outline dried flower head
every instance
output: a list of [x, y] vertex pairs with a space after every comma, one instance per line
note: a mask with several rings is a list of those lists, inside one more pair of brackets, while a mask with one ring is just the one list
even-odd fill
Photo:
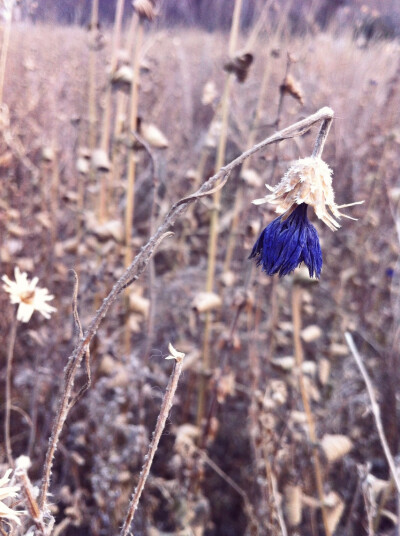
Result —
[[[300, 204], [305, 203], [312, 206], [318, 218], [322, 220], [333, 232], [341, 226], [333, 217], [340, 219], [341, 216], [353, 219], [339, 211], [339, 209], [361, 203], [359, 202], [338, 206], [334, 200], [334, 192], [332, 186], [332, 171], [329, 167], [322, 159], [313, 157], [308, 157], [299, 160], [289, 168], [277, 186], [273, 188], [267, 185], [267, 187], [272, 193], [261, 199], [258, 199], [252, 202], [257, 205], [267, 202], [277, 205], [276, 212], [280, 214], [284, 214], [284, 218], [288, 217]], [[328, 212], [328, 207], [333, 216]]]
[[57, 309], [47, 303], [55, 297], [49, 294], [47, 288], [37, 288], [38, 278], [36, 277], [30, 281], [25, 272], [21, 273], [18, 267], [15, 267], [14, 272], [15, 281], [10, 280], [6, 275], [1, 276], [4, 282], [3, 289], [10, 294], [10, 300], [12, 304], [19, 304], [17, 315], [17, 320], [23, 322], [28, 322], [35, 310], [39, 312], [46, 318], [50, 318], [52, 312]]
[[19, 490], [19, 486], [6, 486], [10, 479], [9, 476], [12, 470], [8, 469], [5, 474], [0, 480], [0, 519], [6, 519], [14, 521], [18, 524], [21, 524], [19, 517], [20, 513], [13, 510], [3, 503], [3, 500], [9, 498], [15, 498]]
[[267, 202], [277, 205], [276, 212], [283, 215], [276, 219], [264, 229], [256, 243], [249, 258], [255, 258], [257, 263], [269, 276], [277, 273], [281, 276], [287, 275], [303, 262], [308, 268], [310, 277], [315, 277], [319, 278], [322, 267], [322, 254], [317, 231], [307, 218], [307, 211], [308, 205], [312, 206], [317, 216], [333, 231], [337, 230], [340, 226], [333, 216], [337, 218], [343, 216], [353, 219], [338, 210], [343, 207], [361, 203], [360, 202], [339, 206], [335, 203], [331, 176], [332, 172], [328, 165], [319, 158], [315, 157], [308, 157], [297, 161], [286, 173], [278, 185], [274, 188], [267, 186], [273, 193], [252, 202], [257, 205]]

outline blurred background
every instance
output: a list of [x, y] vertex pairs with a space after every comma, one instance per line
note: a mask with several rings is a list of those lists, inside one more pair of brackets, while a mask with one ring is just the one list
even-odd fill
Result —
[[[57, 311], [47, 320], [36, 311], [28, 323], [17, 323], [11, 375], [10, 439], [14, 458], [24, 453], [31, 458], [30, 479], [39, 485], [64, 369], [78, 339], [72, 311], [75, 269], [79, 279], [78, 309], [84, 330], [118, 278], [162, 222], [172, 204], [195, 191], [221, 167], [272, 134], [328, 106], [336, 113], [322, 157], [332, 169], [336, 204], [366, 201], [344, 211], [358, 221], [344, 219], [335, 233], [308, 211], [320, 237], [324, 263], [320, 281], [311, 281], [301, 268], [285, 278], [269, 277], [247, 259], [262, 229], [276, 217], [272, 205], [252, 206], [251, 201], [266, 195], [265, 183], [275, 186], [293, 161], [311, 155], [319, 124], [300, 136], [266, 147], [233, 171], [223, 190], [189, 207], [173, 227], [174, 236], [163, 241], [139, 280], [129, 287], [103, 321], [90, 347], [91, 387], [68, 415], [55, 459], [50, 489], [51, 512], [58, 536], [118, 534], [139, 475], [172, 368], [167, 356], [169, 342], [186, 355], [177, 395], [132, 527], [135, 535], [164, 536], [314, 535], [390, 535], [399, 533], [398, 499], [376, 429], [365, 386], [343, 335], [350, 331], [373, 381], [387, 439], [393, 456], [399, 454], [399, 376], [400, 96], [400, 8], [397, 1], [296, 0], [160, 0], [110, 0], [20, 1], [3, 0], [1, 7], [0, 105], [0, 269], [12, 279], [16, 265], [50, 291]], [[4, 428], [6, 365], [15, 314], [7, 293], [0, 290], [0, 409], [0, 430]], [[27, 516], [14, 531], [0, 518], [3, 534], [27, 534], [32, 523]], [[87, 382], [87, 369], [83, 366], [76, 379], [75, 392]], [[8, 467], [5, 446], [0, 445], [1, 475]]]

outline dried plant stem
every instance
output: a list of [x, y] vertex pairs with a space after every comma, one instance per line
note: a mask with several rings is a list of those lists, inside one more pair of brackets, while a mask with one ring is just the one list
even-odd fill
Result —
[[54, 157], [52, 163], [52, 168], [51, 175], [52, 173], [51, 186], [50, 206], [51, 220], [51, 250], [54, 251], [54, 245], [56, 241], [57, 235], [59, 204], [59, 186], [60, 180], [59, 173], [58, 156], [56, 148], [54, 151]]
[[400, 481], [399, 476], [394, 459], [390, 451], [382, 423], [380, 412], [380, 408], [376, 399], [373, 386], [370, 378], [355, 344], [352, 336], [349, 332], [345, 332], [345, 339], [360, 371], [366, 386], [371, 405], [371, 410], [374, 417], [376, 426], [381, 444], [394, 482], [396, 486], [397, 492], [400, 495]]
[[227, 165], [221, 168], [215, 175], [211, 177], [193, 194], [180, 200], [173, 205], [156, 231], [142, 248], [133, 261], [113, 287], [94, 316], [84, 334], [80, 339], [68, 361], [64, 374], [57, 411], [53, 422], [52, 431], [44, 466], [39, 504], [41, 511], [46, 507], [46, 503], [53, 461], [61, 432], [71, 406], [73, 385], [76, 373], [88, 348], [102, 321], [113, 304], [124, 289], [138, 279], [146, 268], [148, 263], [162, 240], [171, 234], [168, 230], [185, 211], [187, 207], [202, 197], [210, 195], [225, 184], [232, 170], [243, 163], [249, 157], [271, 144], [303, 134], [307, 131], [316, 123], [333, 113], [331, 109], [325, 107], [306, 118], [274, 134], [243, 153]]
[[139, 503], [140, 498], [147, 480], [156, 451], [170, 411], [173, 404], [174, 397], [182, 370], [183, 362], [183, 357], [176, 358], [173, 371], [165, 393], [151, 442], [149, 446], [144, 465], [140, 474], [138, 483], [134, 491], [130, 502], [125, 520], [119, 536], [126, 536], [129, 534], [130, 526], [132, 522]]
[[294, 338], [294, 344], [295, 358], [298, 371], [298, 378], [300, 391], [303, 404], [307, 419], [309, 437], [313, 447], [313, 456], [317, 491], [321, 505], [321, 509], [324, 528], [326, 536], [331, 536], [325, 504], [322, 472], [317, 444], [318, 441], [316, 433], [314, 420], [310, 403], [302, 372], [303, 356], [303, 351], [300, 334], [301, 328], [301, 312], [302, 290], [300, 285], [294, 283], [292, 293], [293, 336]]
[[[212, 292], [214, 283], [219, 220], [220, 190], [213, 195], [213, 206], [211, 214], [209, 233], [208, 254], [208, 263], [206, 285], [206, 292]], [[217, 152], [215, 170], [220, 168], [224, 165], [227, 138], [229, 107], [229, 99], [234, 75], [230, 72], [226, 77], [221, 106], [221, 121], [222, 119], [221, 132]], [[212, 315], [207, 311], [205, 319], [202, 359], [202, 367], [204, 372], [208, 370], [210, 361], [210, 349], [211, 327]], [[232, 57], [235, 51], [238, 37], [241, 7], [242, 7], [242, 0], [235, 0], [229, 44], [229, 53]], [[204, 414], [206, 383], [205, 374], [201, 374], [199, 381], [197, 419], [197, 424], [201, 425]]]
[[[125, 0], [117, 0], [115, 15], [114, 25], [112, 46], [110, 68], [112, 74], [117, 66], [117, 57], [120, 41], [123, 11]], [[112, 88], [110, 82], [107, 86], [104, 99], [105, 100], [104, 107], [103, 123], [102, 127], [101, 146], [102, 150], [108, 152], [110, 140], [111, 116], [111, 104]]]
[[[225, 259], [224, 264], [224, 271], [229, 271], [231, 263], [236, 240], [236, 235], [240, 219], [243, 197], [243, 185], [241, 180], [236, 193], [233, 213], [233, 217], [227, 242]], [[270, 76], [270, 62], [266, 61], [265, 63], [261, 85], [257, 103], [254, 114], [253, 122], [251, 126], [247, 143], [247, 147], [251, 147], [254, 145], [258, 127], [268, 81]], [[250, 160], [246, 160], [242, 167], [242, 174], [247, 168], [248, 170]]]
[[1, 50], [0, 63], [0, 107], [3, 103], [3, 95], [5, 74], [8, 51], [11, 33], [12, 17], [12, 13], [10, 13], [5, 23], [2, 46]]
[[[88, 94], [89, 100], [88, 107], [89, 105], [89, 147], [92, 151], [96, 145], [96, 123], [97, 119], [96, 106], [96, 51], [93, 42], [89, 52], [89, 90]], [[99, 0], [92, 0], [92, 6], [90, 28], [91, 35], [94, 36], [98, 25], [98, 18]]]
[[[40, 510], [35, 497], [35, 493], [33, 487], [25, 469], [17, 467], [16, 472], [16, 476], [23, 492], [25, 501], [24, 501], [30, 516], [34, 523], [36, 528], [36, 532], [37, 536], [46, 536], [51, 534], [51, 527], [46, 527], [43, 518], [43, 514]], [[51, 522], [54, 523], [54, 517]]]
[[324, 119], [322, 123], [313, 149], [312, 156], [316, 158], [320, 158], [322, 154], [323, 150], [333, 119], [333, 113], [332, 116]]
[[[128, 153], [128, 172], [127, 196], [125, 220], [125, 265], [128, 266], [132, 260], [132, 252], [131, 243], [134, 212], [135, 190], [136, 159], [133, 147]], [[138, 102], [139, 77], [140, 73], [140, 55], [143, 38], [143, 22], [139, 20], [137, 32], [137, 36], [133, 62], [133, 79], [131, 87], [130, 104], [130, 112], [129, 129], [136, 132], [137, 128]]]
[[[108, 83], [105, 91], [104, 100], [104, 104], [103, 121], [101, 133], [101, 140], [100, 145], [102, 150], [108, 154], [110, 141], [112, 97], [112, 88], [111, 83]], [[125, 0], [118, 0], [116, 7], [111, 55], [110, 72], [114, 73], [117, 63], [117, 55], [119, 46], [121, 30], [123, 10]], [[99, 203], [99, 221], [101, 222], [105, 220], [107, 216], [107, 205], [106, 201], [107, 197], [107, 184], [110, 174], [111, 173], [101, 173]]]
[[17, 326], [18, 322], [16, 316], [14, 316], [11, 326], [9, 337], [8, 345], [7, 358], [6, 379], [5, 402], [5, 417], [4, 428], [5, 446], [8, 464], [11, 466], [15, 465], [13, 460], [10, 433], [10, 423], [11, 401], [11, 392], [12, 370], [12, 366], [16, 336]]

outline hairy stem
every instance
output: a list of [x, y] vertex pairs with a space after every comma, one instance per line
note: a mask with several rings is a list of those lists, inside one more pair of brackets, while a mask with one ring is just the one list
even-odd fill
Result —
[[119, 536], [127, 536], [136, 511], [139, 503], [140, 498], [149, 474], [156, 451], [170, 411], [173, 404], [174, 397], [182, 370], [183, 362], [183, 357], [177, 358], [176, 359], [173, 371], [165, 393], [151, 442], [149, 446], [144, 465], [140, 474], [138, 483], [134, 491], [130, 502], [125, 520]]

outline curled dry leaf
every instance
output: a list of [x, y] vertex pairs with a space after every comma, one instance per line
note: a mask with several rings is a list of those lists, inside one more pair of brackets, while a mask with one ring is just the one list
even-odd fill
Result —
[[155, 148], [164, 149], [168, 147], [169, 143], [166, 137], [157, 126], [151, 123], [146, 123], [141, 120], [139, 129], [139, 133], [144, 140], [150, 145]]
[[150, 301], [136, 292], [129, 293], [129, 307], [130, 311], [138, 313], [145, 318], [149, 317], [148, 316], [150, 305]]
[[228, 395], [229, 396], [233, 396], [235, 393], [235, 375], [233, 371], [231, 371], [222, 375], [218, 382], [217, 387], [217, 399], [220, 404], [224, 403]]
[[195, 296], [192, 302], [192, 308], [198, 313], [208, 312], [217, 309], [222, 306], [222, 301], [220, 297], [216, 293], [210, 292], [198, 292]]
[[111, 163], [107, 154], [104, 150], [100, 149], [95, 149], [93, 152], [91, 161], [92, 165], [92, 166], [96, 171], [103, 172], [109, 172], [111, 169]]
[[120, 89], [128, 92], [130, 88], [133, 81], [133, 69], [127, 65], [123, 65], [111, 74], [111, 84], [114, 89]]
[[204, 105], [208, 105], [213, 103], [216, 99], [218, 95], [218, 94], [214, 81], [209, 80], [204, 86], [202, 94], [201, 103]]
[[353, 448], [353, 444], [350, 438], [345, 435], [337, 434], [325, 434], [321, 440], [320, 444], [325, 455], [328, 461], [332, 463], [340, 459], [350, 452]]
[[89, 173], [90, 168], [89, 164], [89, 160], [87, 158], [79, 157], [76, 161], [76, 169], [80, 174], [85, 175]]
[[246, 53], [239, 53], [236, 55], [224, 65], [224, 70], [235, 75], [238, 81], [242, 83], [245, 81], [248, 75], [250, 66], [253, 63], [254, 55], [248, 52]]
[[327, 384], [328, 383], [330, 374], [331, 366], [329, 359], [325, 358], [321, 358], [318, 362], [318, 378], [320, 382], [323, 386]]
[[283, 492], [284, 500], [284, 510], [289, 527], [294, 527], [300, 524], [302, 519], [302, 491], [299, 485], [288, 484], [284, 488]]
[[311, 325], [304, 328], [301, 332], [301, 338], [302, 338], [304, 342], [308, 343], [313, 342], [319, 339], [322, 335], [322, 330], [319, 326], [315, 325]]
[[341, 498], [338, 493], [332, 491], [325, 497], [324, 504], [325, 502], [327, 522], [331, 533], [334, 533], [339, 523], [344, 511], [345, 505], [344, 501]]
[[46, 147], [42, 147], [41, 153], [41, 157], [44, 162], [49, 163], [53, 161], [55, 157], [55, 152], [53, 148], [49, 146], [44, 146]]

